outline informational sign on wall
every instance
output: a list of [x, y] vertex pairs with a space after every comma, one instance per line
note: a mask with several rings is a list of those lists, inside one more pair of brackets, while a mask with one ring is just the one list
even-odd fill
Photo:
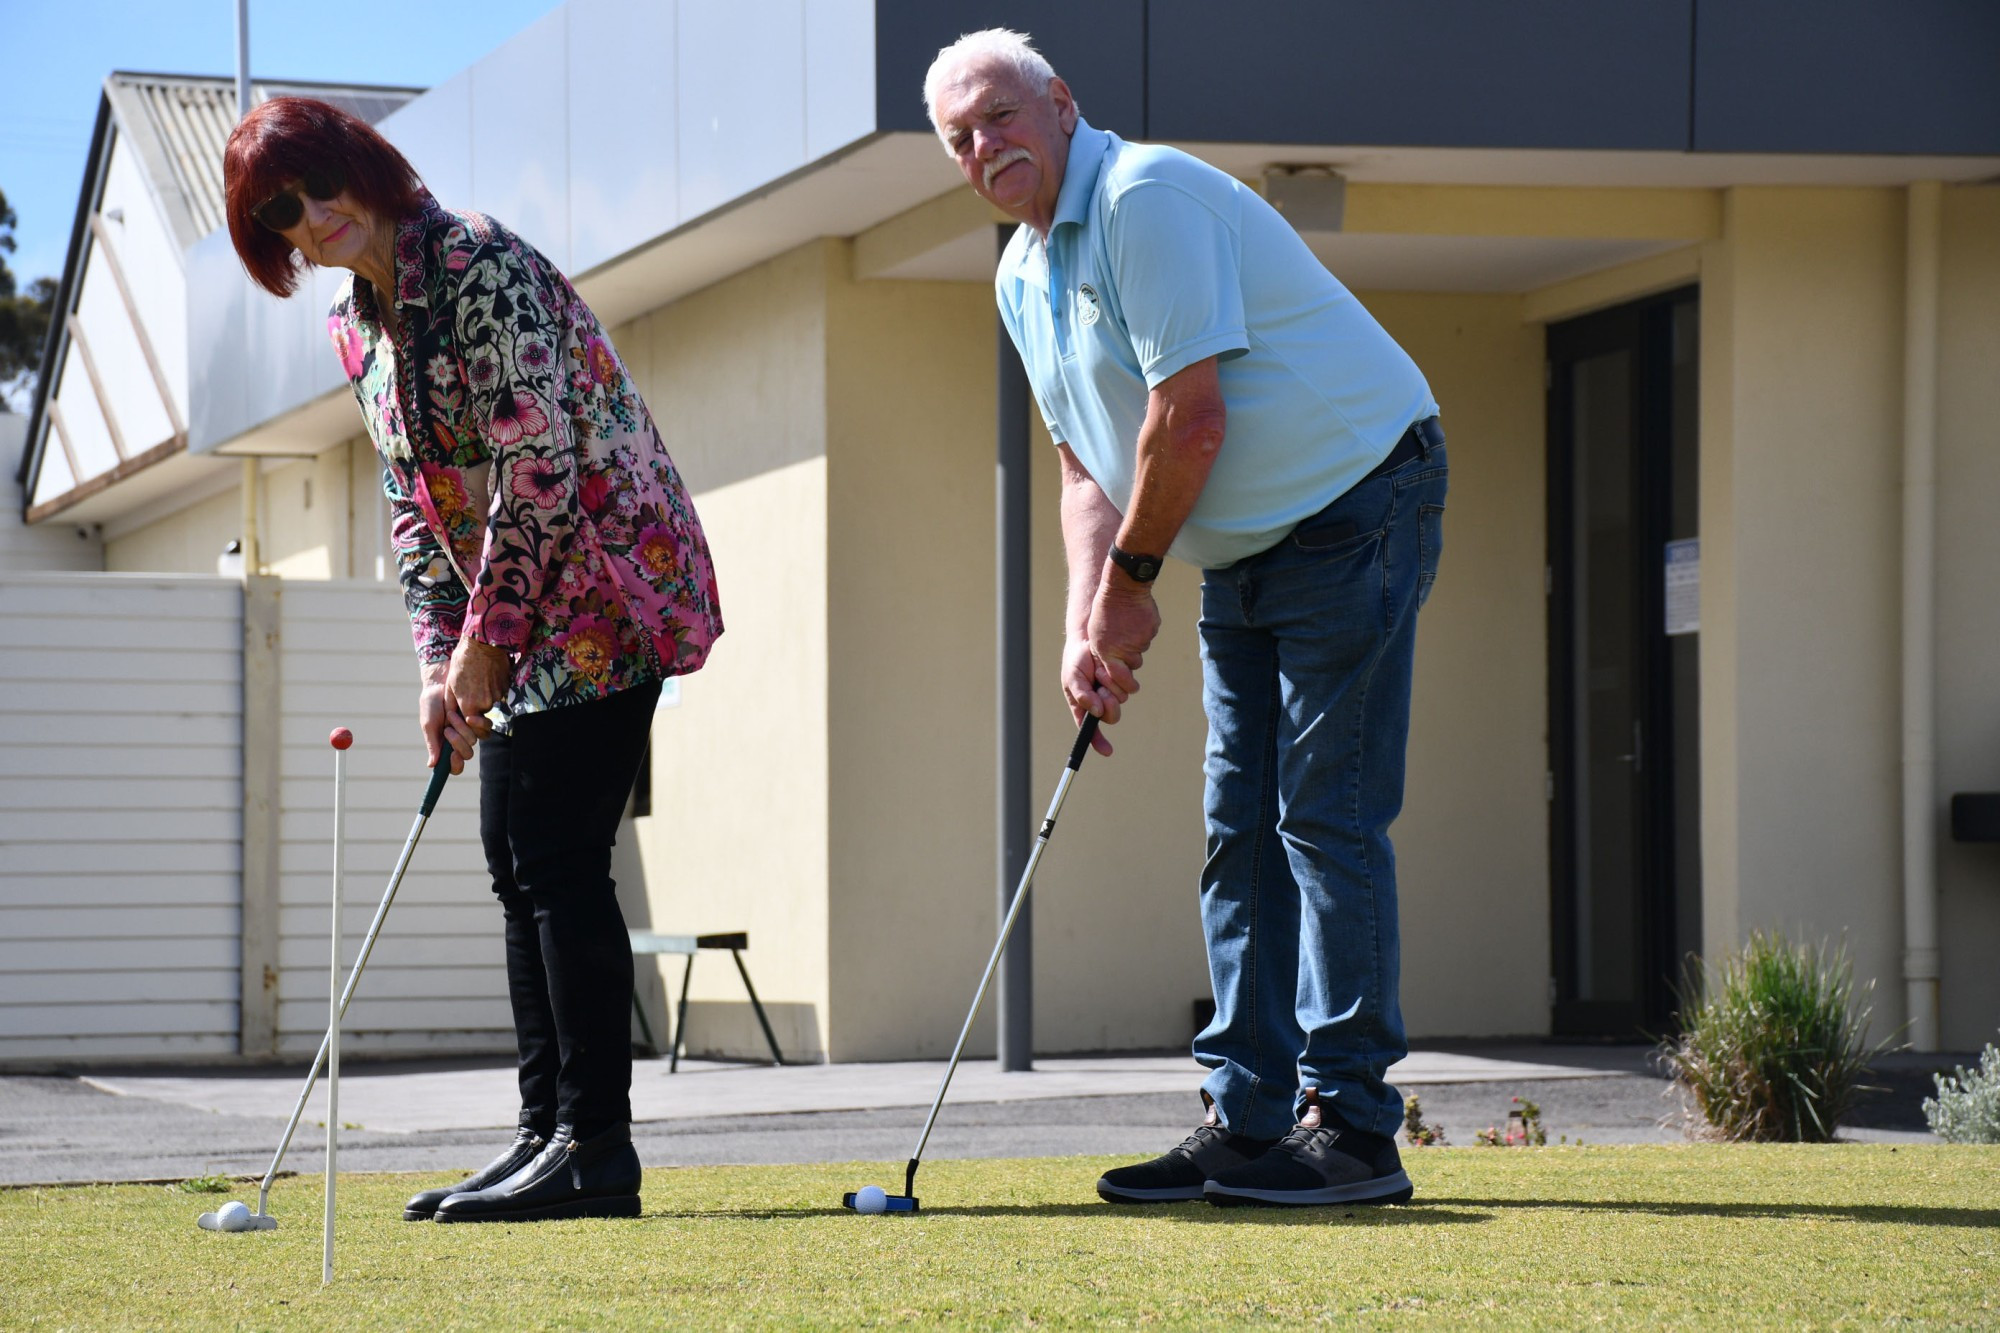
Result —
[[1699, 598], [1700, 574], [1699, 539], [1683, 539], [1665, 543], [1664, 574], [1665, 635], [1671, 636], [1697, 633], [1699, 628]]

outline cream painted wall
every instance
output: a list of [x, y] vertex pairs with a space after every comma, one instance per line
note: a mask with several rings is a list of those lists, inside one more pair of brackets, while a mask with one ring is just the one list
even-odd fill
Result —
[[[2000, 660], [2000, 599], [1993, 595], [2000, 558], [2000, 381], [1993, 372], [2000, 363], [2000, 187], [1948, 188], [1944, 194], [1940, 324], [1938, 495], [1938, 713], [1940, 818], [1952, 792], [2000, 790], [2000, 691], [1995, 690], [1994, 663]], [[1940, 869], [1942, 954], [1941, 1040], [1946, 1049], [1975, 1050], [2000, 1036], [2000, 968], [1994, 960], [2000, 942], [2000, 845], [1952, 843], [1946, 836], [1941, 845]]]
[[[272, 461], [261, 466], [258, 478], [260, 552], [265, 570], [283, 577], [310, 579], [393, 578], [387, 552], [386, 502], [380, 491], [380, 466], [365, 435], [312, 458]], [[240, 485], [189, 504], [106, 541], [106, 568], [115, 571], [214, 574], [218, 555], [243, 531]]]
[[990, 289], [976, 283], [851, 282], [845, 244], [828, 246], [829, 615], [831, 804], [830, 959], [836, 1059], [879, 1059], [948, 1054], [995, 930], [994, 588], [993, 341]]
[[1419, 621], [1405, 812], [1393, 829], [1401, 888], [1404, 1020], [1412, 1036], [1537, 1034], [1548, 1031], [1550, 959], [1547, 770], [1545, 459], [1542, 326], [1522, 322], [1520, 298], [1510, 295], [1365, 294], [1363, 300], [1424, 370], [1441, 407], [1452, 471], [1440, 576]]
[[239, 490], [231, 488], [123, 535], [109, 538], [104, 542], [105, 569], [110, 572], [146, 572], [214, 575], [217, 571], [217, 559], [229, 541], [235, 539], [241, 528]]
[[[788, 1058], [815, 1058], [827, 1052], [828, 742], [827, 670], [826, 252], [808, 245], [612, 332], [696, 501], [715, 559], [726, 629], [703, 671], [682, 679], [682, 703], [655, 716], [652, 815], [636, 822], [653, 928], [666, 934], [748, 929], [752, 946], [746, 958]], [[751, 1055], [763, 1046], [733, 967], [713, 958], [696, 967], [690, 1048]]]
[[[1876, 979], [1877, 1031], [1886, 1034], [1904, 1019], [1900, 977], [1899, 664], [1903, 203], [1898, 191], [1755, 188], [1731, 191], [1725, 207], [1724, 263], [1704, 270], [1703, 503], [1726, 489], [1722, 511], [1703, 511], [1703, 641], [1706, 932], [1711, 952], [1757, 926], [1807, 937], [1845, 937], [1859, 980]], [[1718, 358], [1727, 361], [1727, 374], [1708, 374]]]

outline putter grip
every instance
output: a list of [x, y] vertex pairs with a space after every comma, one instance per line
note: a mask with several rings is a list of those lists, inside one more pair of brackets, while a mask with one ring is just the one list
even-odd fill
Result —
[[1078, 770], [1090, 747], [1091, 742], [1098, 728], [1099, 720], [1095, 715], [1086, 715], [1078, 733], [1066, 766], [1072, 770]]
[[420, 814], [427, 819], [432, 814], [446, 780], [450, 775], [450, 761], [452, 753], [447, 744], [441, 747], [440, 756], [434, 768], [420, 808]]

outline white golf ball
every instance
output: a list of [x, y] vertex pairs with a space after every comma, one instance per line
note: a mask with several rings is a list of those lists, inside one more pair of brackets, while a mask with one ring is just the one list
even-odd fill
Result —
[[856, 1192], [854, 1205], [857, 1212], [867, 1214], [877, 1214], [887, 1212], [887, 1196], [884, 1190], [877, 1186], [869, 1185]]
[[239, 1201], [231, 1201], [217, 1210], [217, 1220], [221, 1229], [227, 1231], [241, 1231], [247, 1229], [252, 1215], [247, 1206]]

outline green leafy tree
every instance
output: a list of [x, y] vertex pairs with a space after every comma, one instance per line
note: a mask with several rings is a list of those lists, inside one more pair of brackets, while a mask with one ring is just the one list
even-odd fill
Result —
[[38, 370], [53, 311], [58, 285], [55, 279], [44, 276], [29, 283], [25, 293], [18, 291], [16, 279], [5, 258], [17, 248], [13, 233], [18, 217], [0, 190], [0, 392], [0, 411], [7, 410], [6, 397], [29, 386]]

